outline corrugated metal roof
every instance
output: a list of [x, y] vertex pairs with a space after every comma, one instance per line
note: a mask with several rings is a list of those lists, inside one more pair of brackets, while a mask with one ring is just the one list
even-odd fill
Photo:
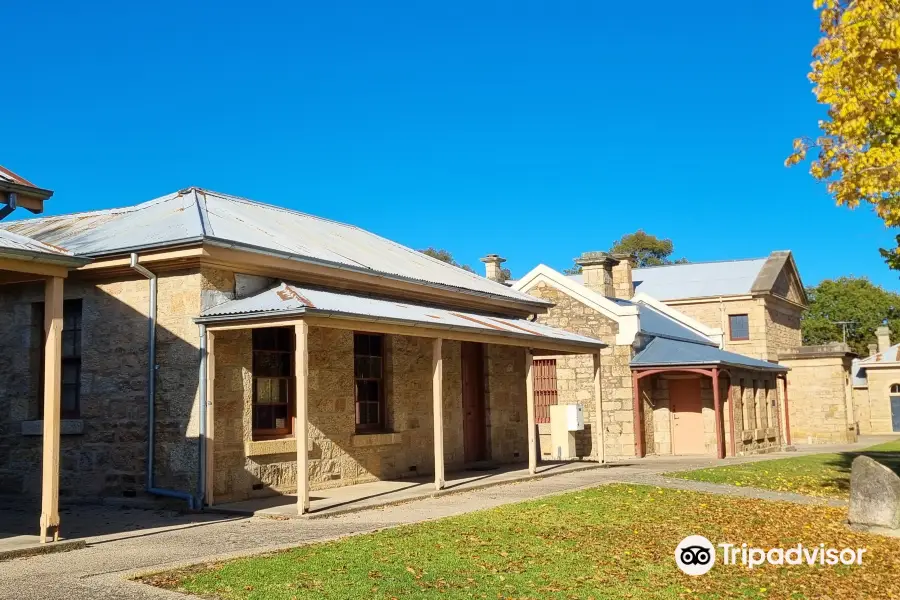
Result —
[[664, 300], [749, 294], [758, 275], [769, 258], [700, 263], [694, 263], [649, 267], [633, 270], [633, 278], [636, 291], [642, 292], [660, 300]]
[[884, 364], [895, 363], [900, 359], [900, 343], [890, 347], [883, 352], [879, 352], [871, 356], [860, 359], [853, 359], [852, 364], [851, 371], [854, 387], [865, 387], [868, 385], [866, 369], [868, 366]]
[[89, 260], [74, 258], [72, 254], [30, 238], [0, 229], [0, 256], [19, 258], [26, 257], [33, 260], [56, 263], [76, 265], [85, 264]]
[[501, 318], [480, 314], [455, 311], [424, 305], [404, 303], [392, 300], [307, 287], [281, 282], [278, 286], [268, 289], [246, 298], [229, 301], [202, 312], [198, 322], [208, 322], [234, 320], [241, 318], [302, 314], [325, 316], [329, 315], [359, 317], [369, 321], [383, 321], [435, 328], [475, 331], [502, 337], [533, 338], [537, 347], [542, 338], [595, 349], [605, 347], [604, 343], [595, 339], [522, 319]]
[[631, 361], [631, 367], [654, 367], [700, 365], [726, 365], [773, 371], [786, 372], [787, 368], [783, 366], [719, 349], [718, 347], [661, 337], [656, 337], [640, 352]]
[[655, 337], [664, 337], [683, 340], [718, 347], [716, 343], [699, 333], [687, 327], [670, 317], [643, 303], [638, 302], [640, 332]]
[[32, 187], [36, 187], [33, 183], [20, 176], [8, 169], [0, 165], [0, 180], [8, 181], [10, 182], [28, 186]]
[[357, 227], [246, 199], [195, 188], [191, 188], [141, 204], [125, 208], [3, 223], [0, 227], [67, 249], [79, 255], [100, 256], [200, 240], [238, 246], [250, 250], [273, 252], [302, 260], [310, 260], [479, 294], [506, 298], [534, 305], [549, 303], [438, 260]]

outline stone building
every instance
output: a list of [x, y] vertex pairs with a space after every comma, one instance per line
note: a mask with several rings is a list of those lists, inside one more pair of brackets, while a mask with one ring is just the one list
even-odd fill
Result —
[[900, 344], [891, 345], [891, 330], [885, 325], [876, 329], [877, 345], [870, 346], [871, 353], [869, 357], [853, 361], [853, 380], [852, 401], [860, 433], [878, 434], [900, 432]]
[[[775, 251], [768, 258], [714, 262], [678, 264], [634, 269], [632, 273], [635, 291], [657, 299], [712, 328], [721, 330], [724, 335], [723, 349], [765, 360], [776, 361], [779, 353], [791, 351], [802, 344], [800, 318], [808, 303], [802, 281], [790, 251]], [[574, 279], [580, 282], [584, 275], [574, 275]]]
[[[775, 364], [721, 349], [722, 332], [644, 293], [636, 293], [630, 260], [594, 251], [575, 261], [583, 268], [580, 276], [566, 276], [542, 264], [514, 283], [512, 288], [551, 302], [554, 306], [537, 318], [538, 322], [603, 340], [607, 345], [601, 366], [603, 439], [607, 458], [664, 454], [711, 454], [721, 456], [765, 452], [781, 448], [785, 442], [783, 404], [776, 391], [778, 380], [787, 370]], [[541, 381], [539, 399], [546, 403], [585, 403], [585, 413], [590, 416], [590, 361], [583, 356], [544, 356], [542, 366], [553, 375]], [[548, 428], [546, 421], [538, 426]]]
[[[445, 471], [476, 465], [527, 462], [533, 472], [537, 461], [531, 376], [534, 362], [544, 356], [591, 355], [588, 369], [599, 377], [601, 340], [528, 320], [549, 310], [551, 302], [510, 289], [355, 227], [269, 205], [191, 187], [149, 202], [124, 208], [0, 223], [0, 233], [51, 247], [76, 260], [59, 297], [49, 302], [44, 277], [0, 277], [0, 488], [4, 493], [33, 498], [40, 492], [41, 461], [48, 456], [48, 421], [59, 425], [60, 493], [70, 499], [151, 494], [183, 499], [196, 506], [297, 491], [299, 512], [308, 509], [310, 489], [432, 474], [440, 488]], [[40, 324], [60, 309], [62, 357], [58, 362], [42, 351], [48, 338]], [[57, 368], [61, 408], [48, 418], [43, 372]]]
[[859, 432], [859, 421], [852, 394], [851, 375], [851, 366], [856, 355], [843, 342], [823, 345], [797, 347], [793, 351], [779, 352], [779, 363], [789, 369], [786, 382], [790, 390], [789, 421], [792, 439], [804, 443], [855, 443]]

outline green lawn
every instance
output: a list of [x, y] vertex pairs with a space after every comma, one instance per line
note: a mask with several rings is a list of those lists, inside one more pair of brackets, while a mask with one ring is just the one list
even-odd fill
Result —
[[768, 489], [824, 497], [845, 498], [849, 496], [850, 465], [853, 459], [861, 454], [874, 458], [900, 474], [900, 439], [871, 447], [859, 452], [854, 452], [808, 455], [782, 459], [681, 472], [669, 473], [668, 476], [692, 480]]
[[[144, 582], [210, 598], [259, 600], [436, 598], [449, 599], [520, 599], [705, 598], [822, 598], [884, 598], [900, 596], [900, 540], [851, 532], [844, 526], [845, 510], [828, 507], [793, 505], [623, 484], [584, 491], [295, 549], [289, 551], [145, 577]], [[708, 575], [692, 578], [678, 571], [673, 556], [677, 543], [689, 534], [703, 534], [715, 543], [727, 541], [766, 547], [796, 545], [817, 546], [821, 541], [836, 547], [868, 547], [863, 565], [850, 567], [768, 566], [749, 571], [742, 567], [717, 564]]]

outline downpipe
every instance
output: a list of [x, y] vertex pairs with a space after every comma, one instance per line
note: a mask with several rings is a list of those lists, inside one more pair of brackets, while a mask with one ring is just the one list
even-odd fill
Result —
[[199, 459], [197, 491], [195, 497], [196, 508], [202, 508], [205, 496], [207, 443], [207, 412], [208, 390], [207, 386], [208, 368], [208, 346], [205, 324], [198, 324], [200, 340], [199, 339], [200, 353], [199, 380], [198, 388], [199, 392], [199, 428], [198, 453]]
[[181, 499], [187, 501], [190, 509], [194, 510], [196, 505], [194, 496], [187, 492], [154, 487], [155, 445], [155, 413], [156, 379], [157, 366], [156, 360], [157, 298], [158, 293], [157, 276], [139, 263], [138, 256], [135, 252], [130, 254], [130, 264], [131, 268], [149, 280], [149, 300], [148, 323], [149, 346], [148, 353], [148, 392], [147, 396], [148, 432], [146, 491], [154, 495]]

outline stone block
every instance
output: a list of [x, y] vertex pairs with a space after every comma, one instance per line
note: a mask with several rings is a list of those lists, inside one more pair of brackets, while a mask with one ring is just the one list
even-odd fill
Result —
[[859, 456], [852, 462], [850, 491], [849, 520], [850, 524], [881, 527], [896, 529], [900, 528], [900, 478], [893, 471], [869, 457]]

